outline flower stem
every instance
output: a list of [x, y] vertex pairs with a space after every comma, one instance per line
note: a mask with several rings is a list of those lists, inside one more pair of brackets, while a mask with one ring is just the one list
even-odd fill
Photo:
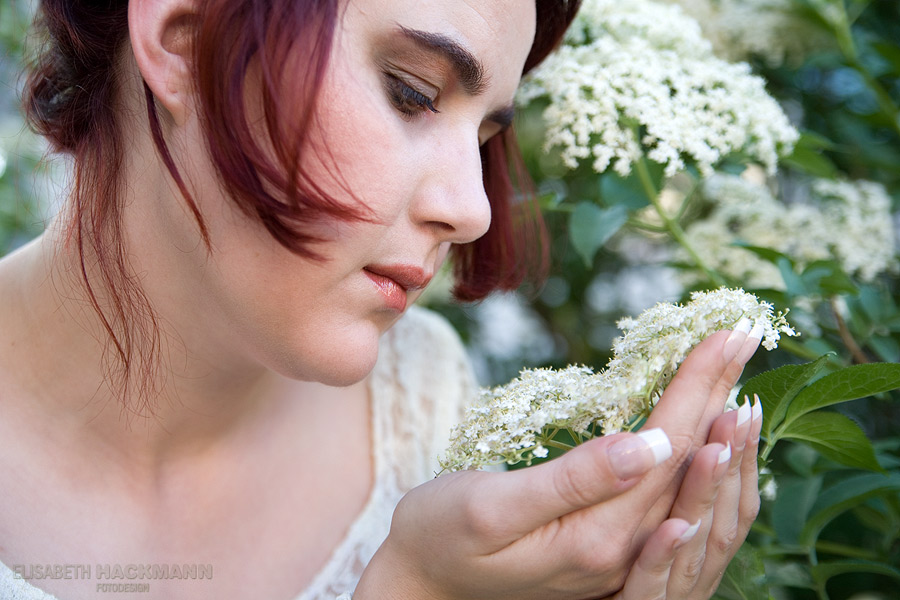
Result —
[[542, 442], [542, 445], [546, 447], [550, 447], [566, 451], [572, 450], [575, 446], [570, 445], [554, 440], [547, 440]]
[[720, 274], [708, 266], [688, 241], [685, 233], [678, 221], [669, 216], [660, 202], [659, 193], [652, 179], [646, 162], [646, 158], [642, 156], [634, 164], [640, 182], [645, 193], [662, 221], [665, 228], [678, 244], [682, 246], [694, 262], [714, 284], [721, 287], [727, 284]]

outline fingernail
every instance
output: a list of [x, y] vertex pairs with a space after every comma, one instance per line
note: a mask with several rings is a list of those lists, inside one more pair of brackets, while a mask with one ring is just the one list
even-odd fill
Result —
[[763, 410], [760, 399], [757, 394], [754, 394], [754, 403], [752, 406], [752, 419], [755, 421], [761, 418], [763, 414]]
[[687, 528], [678, 539], [676, 543], [676, 548], [682, 546], [693, 538], [699, 530], [701, 520], [698, 519], [698, 521]]
[[739, 427], [748, 421], [749, 421], [752, 415], [752, 409], [749, 398], [745, 396], [745, 401], [739, 408], [737, 412], [737, 421], [736, 426]]
[[742, 317], [734, 327], [730, 335], [723, 346], [723, 357], [727, 363], [735, 358], [742, 347], [751, 329], [751, 324], [748, 318]]
[[753, 426], [751, 429], [751, 444], [758, 444], [761, 433], [761, 423], [763, 415], [763, 410], [760, 398], [757, 394], [754, 394], [754, 403], [752, 407], [752, 412]]
[[728, 442], [725, 448], [718, 455], [717, 465], [720, 465], [729, 461], [730, 461], [732, 454], [730, 442]]
[[628, 479], [640, 475], [669, 458], [672, 454], [671, 444], [665, 432], [660, 427], [642, 431], [633, 436], [629, 436], [615, 443], [607, 450], [611, 468], [620, 479]]
[[753, 327], [744, 341], [736, 356], [738, 362], [745, 364], [753, 355], [759, 346], [764, 330], [764, 328], [761, 322], [757, 322]]

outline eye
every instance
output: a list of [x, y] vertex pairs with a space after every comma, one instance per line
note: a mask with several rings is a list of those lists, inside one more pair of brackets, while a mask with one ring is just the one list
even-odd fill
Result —
[[386, 90], [391, 101], [400, 112], [407, 117], [414, 117], [427, 111], [434, 113], [440, 112], [434, 106], [435, 99], [418, 90], [398, 77], [385, 72]]

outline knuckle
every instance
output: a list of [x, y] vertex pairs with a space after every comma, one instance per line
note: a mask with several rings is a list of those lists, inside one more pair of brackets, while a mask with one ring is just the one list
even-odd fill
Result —
[[586, 473], [584, 469], [574, 468], [567, 465], [562, 468], [556, 470], [553, 476], [553, 488], [563, 501], [573, 506], [588, 506], [593, 504], [593, 494], [591, 493], [592, 487], [590, 473]]
[[687, 587], [692, 588], [693, 586], [693, 582], [697, 580], [702, 572], [706, 559], [706, 552], [701, 552], [686, 562], [683, 570], [682, 577], [691, 583]]
[[681, 433], [670, 433], [669, 436], [672, 448], [672, 457], [670, 460], [677, 464], [685, 465], [686, 466], [689, 462], [694, 443], [694, 439], [692, 435]]
[[716, 537], [712, 539], [712, 546], [714, 551], [718, 554], [729, 556], [733, 550], [738, 537], [738, 531], [737, 522], [721, 530]]
[[748, 531], [759, 515], [761, 507], [760, 497], [758, 493], [753, 493], [750, 498], [741, 503], [739, 519], [741, 530]]
[[479, 539], [489, 539], [499, 534], [498, 531], [501, 527], [501, 519], [497, 518], [496, 512], [484, 504], [478, 502], [474, 497], [463, 500], [459, 508], [461, 516], [466, 527], [474, 538]]
[[575, 572], [587, 575], [607, 574], [611, 574], [616, 577], [620, 575], [624, 584], [626, 565], [616, 552], [600, 551], [595, 546], [582, 548], [576, 555], [572, 557], [572, 562]]

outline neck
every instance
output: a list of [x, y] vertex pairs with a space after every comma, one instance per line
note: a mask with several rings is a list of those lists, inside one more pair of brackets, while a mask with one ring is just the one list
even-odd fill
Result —
[[[96, 312], [86, 300], [77, 254], [63, 244], [58, 226], [53, 226], [41, 237], [0, 263], [0, 330], [4, 331], [0, 356], [15, 376], [12, 394], [0, 400], [24, 413], [22, 418], [37, 419], [47, 433], [108, 458], [114, 457], [133, 470], [138, 464], [152, 470], [180, 456], [196, 454], [254, 436], [289, 413], [299, 419], [318, 415], [321, 397], [337, 394], [336, 409], [342, 395], [321, 384], [288, 380], [258, 365], [251, 358], [229, 350], [228, 334], [197, 325], [200, 321], [168, 287], [149, 280], [145, 290], [162, 324], [158, 374], [147, 382], [132, 376], [124, 395], [103, 367], [116, 357], [108, 353], [109, 339]], [[155, 391], [146, 407], [142, 407], [137, 386], [144, 385]], [[28, 400], [16, 406], [17, 398]]]

